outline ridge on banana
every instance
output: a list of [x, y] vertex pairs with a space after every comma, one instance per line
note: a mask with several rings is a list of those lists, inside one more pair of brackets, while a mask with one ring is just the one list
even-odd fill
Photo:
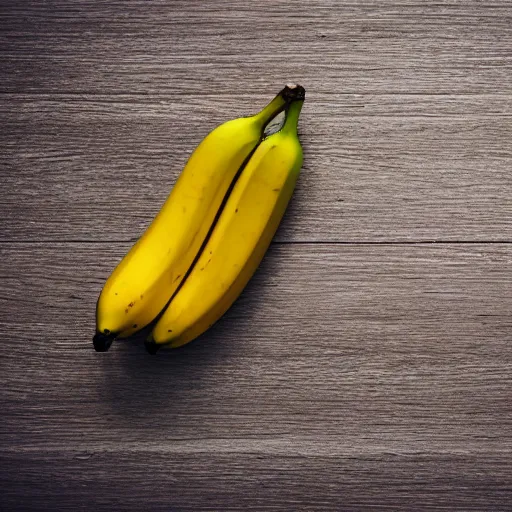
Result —
[[284, 110], [287, 114], [292, 105], [304, 100], [305, 91], [301, 86], [287, 85], [273, 100], [256, 115], [236, 119], [222, 124], [205, 137], [190, 157], [165, 203], [151, 224], [114, 270], [103, 287], [96, 308], [96, 334], [93, 339], [95, 350], [106, 352], [115, 338], [125, 338], [139, 331], [150, 328], [156, 324], [185, 283], [199, 260], [237, 183], [258, 149], [264, 142], [265, 127]]

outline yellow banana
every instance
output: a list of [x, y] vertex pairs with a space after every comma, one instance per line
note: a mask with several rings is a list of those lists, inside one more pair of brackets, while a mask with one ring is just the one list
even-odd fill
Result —
[[265, 126], [296, 94], [295, 89], [287, 86], [257, 115], [233, 120], [222, 124], [205, 137], [190, 157], [165, 203], [151, 224], [111, 274], [101, 292], [96, 309], [96, 334], [93, 340], [96, 351], [106, 351], [115, 337], [127, 337], [152, 322], [162, 311], [192, 265], [200, 250], [231, 185], [261, 140]]
[[192, 340], [204, 332], [225, 313], [242, 291], [262, 260], [290, 200], [302, 165], [302, 150], [297, 134], [297, 124], [304, 97], [304, 89], [302, 95], [287, 108], [285, 121], [282, 129], [263, 140], [251, 157], [237, 181], [197, 261], [181, 287], [157, 322], [146, 344], [148, 351], [154, 353], [163, 343], [173, 348], [178, 347]]

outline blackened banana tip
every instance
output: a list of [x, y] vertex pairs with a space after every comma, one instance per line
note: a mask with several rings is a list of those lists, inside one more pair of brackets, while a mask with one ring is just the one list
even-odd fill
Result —
[[283, 98], [287, 101], [304, 101], [305, 97], [305, 88], [300, 85], [296, 84], [287, 84], [281, 93]]
[[93, 338], [93, 345], [96, 352], [107, 352], [115, 338], [115, 334], [105, 334], [98, 331]]
[[144, 343], [146, 350], [149, 354], [154, 355], [157, 353], [160, 347], [155, 341], [152, 340], [148, 341], [148, 340], [144, 342]]

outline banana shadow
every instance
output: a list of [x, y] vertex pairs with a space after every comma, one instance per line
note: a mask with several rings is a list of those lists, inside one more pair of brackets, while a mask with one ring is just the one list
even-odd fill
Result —
[[230, 358], [231, 350], [228, 343], [223, 343], [222, 336], [213, 336], [209, 334], [182, 348], [174, 350], [162, 349], [155, 355], [149, 355], [143, 345], [144, 338], [116, 342], [107, 355], [101, 358], [103, 380], [100, 385], [100, 392], [103, 403], [114, 413], [125, 417], [136, 418], [142, 412], [146, 417], [162, 410], [163, 407], [174, 409], [177, 413], [192, 398], [197, 396], [205, 388], [204, 377], [209, 373], [214, 373], [216, 368]]
[[101, 356], [99, 361], [103, 378], [98, 383], [98, 394], [107, 413], [130, 420], [134, 426], [145, 426], [153, 420], [161, 423], [163, 414], [170, 419], [189, 414], [191, 406], [207, 411], [211, 404], [219, 400], [216, 390], [229, 378], [230, 369], [237, 361], [250, 356], [250, 344], [252, 318], [258, 315], [258, 306], [272, 291], [273, 286], [272, 279], [281, 263], [278, 257], [279, 247], [271, 246], [256, 273], [250, 281], [239, 298], [225, 315], [205, 333], [192, 342], [178, 349], [160, 349], [155, 356], [148, 354], [144, 348], [145, 332], [128, 339], [114, 342], [109, 352]]

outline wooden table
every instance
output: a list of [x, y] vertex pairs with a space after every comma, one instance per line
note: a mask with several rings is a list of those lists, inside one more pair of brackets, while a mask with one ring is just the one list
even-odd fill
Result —
[[[512, 3], [507, 1], [269, 1], [27, 1], [2, 1], [0, 41], [1, 178], [1, 286], [0, 503], [2, 510], [274, 510], [461, 510], [512, 510]], [[95, 301], [108, 274], [156, 214], [192, 150], [209, 130], [225, 120], [257, 111], [290, 80], [304, 85], [308, 92], [299, 127], [306, 158], [294, 199], [261, 269], [229, 313], [203, 337], [183, 349], [147, 355], [141, 341], [115, 344], [106, 355], [93, 352]]]

